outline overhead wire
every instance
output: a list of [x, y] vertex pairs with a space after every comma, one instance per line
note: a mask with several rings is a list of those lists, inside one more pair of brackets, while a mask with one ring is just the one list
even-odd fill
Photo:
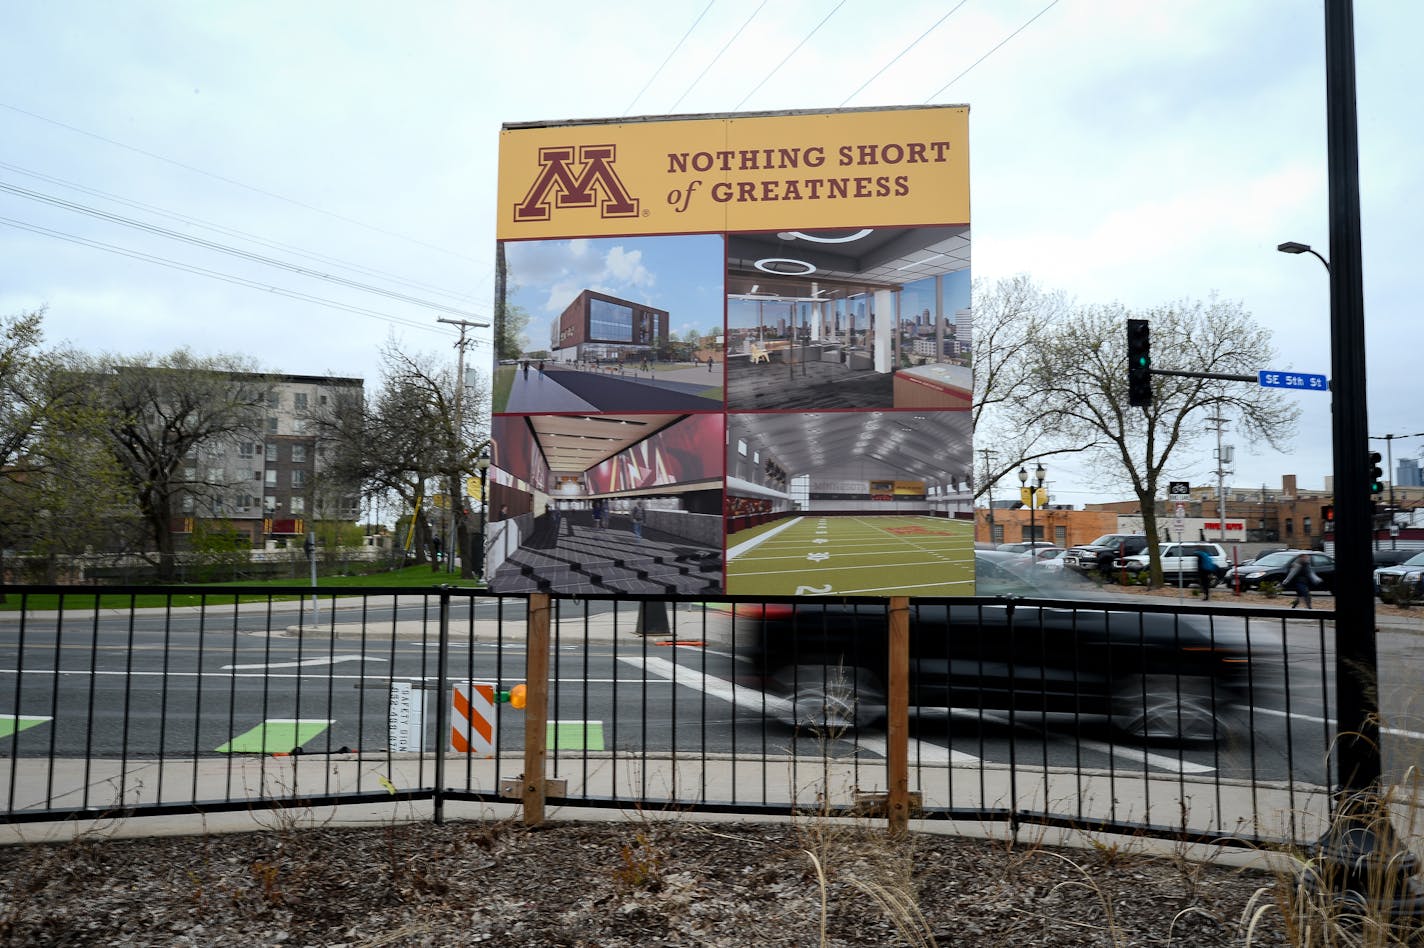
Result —
[[232, 228], [104, 191], [2, 161], [0, 168], [162, 217], [171, 220], [202, 228], [215, 233], [247, 240], [258, 245], [284, 251], [304, 258], [322, 262], [347, 270], [385, 279], [397, 284], [428, 291], [454, 299], [473, 301], [474, 296], [419, 281], [407, 279], [395, 274], [304, 249], [278, 241], [270, 240], [248, 232]]
[[929, 35], [951, 16], [966, 4], [969, 0], [961, 0], [958, 4], [948, 11], [917, 38], [901, 50], [840, 103], [842, 108], [876, 79]]
[[311, 204], [179, 161], [48, 117], [1, 101], [0, 107], [55, 126], [209, 178], [347, 223], [475, 263], [485, 263], [477, 259], [413, 237], [315, 206]]
[[0, 190], [20, 197], [89, 216], [232, 256], [354, 289], [387, 297], [399, 301], [455, 315], [478, 318], [486, 318], [472, 312], [332, 274], [320, 272], [296, 263], [292, 263], [122, 216], [86, 205], [0, 181]]
[[734, 108], [734, 111], [738, 110], [798, 52], [825, 24], [829, 19], [845, 5], [846, 0], [840, 1], [804, 38], [750, 91], [743, 98]]
[[698, 76], [694, 79], [692, 83], [667, 111], [674, 112], [678, 106], [692, 91], [700, 82], [721, 57], [736, 41], [766, 5], [767, 0], [763, 0], [742, 25], [712, 59]]
[[634, 106], [651, 85], [656, 78], [668, 64], [712, 7], [716, 0], [709, 0], [707, 5], [675, 45], [664, 60], [652, 74], [623, 113], [625, 117], [631, 112]]
[[15, 228], [174, 269], [303, 301], [385, 321], [402, 326], [434, 332], [448, 336], [449, 332], [409, 318], [396, 316], [300, 292], [142, 252], [92, 239], [47, 228], [31, 223], [0, 216], [0, 222]]
[[1030, 25], [1046, 13], [1060, 1], [1058, 0], [1051, 0], [1048, 4], [1032, 17], [978, 59], [925, 100], [927, 104], [933, 102], [951, 86], [1021, 33]]

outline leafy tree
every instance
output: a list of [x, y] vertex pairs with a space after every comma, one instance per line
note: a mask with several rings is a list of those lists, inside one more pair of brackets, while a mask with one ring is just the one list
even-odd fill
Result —
[[231, 486], [214, 480], [204, 462], [204, 449], [217, 449], [232, 439], [260, 439], [267, 380], [245, 359], [235, 356], [199, 357], [182, 348], [167, 355], [110, 356], [91, 359], [85, 373], [95, 405], [107, 414], [107, 439], [143, 521], [161, 581], [175, 577], [173, 522], [183, 498], [207, 499]]
[[[1032, 326], [1033, 346], [1018, 350], [1025, 376], [1017, 389], [1033, 395], [1005, 405], [1004, 418], [1010, 430], [1021, 429], [1029, 443], [1073, 447], [1099, 462], [1099, 469], [1130, 488], [1138, 498], [1148, 536], [1159, 536], [1155, 502], [1172, 467], [1180, 468], [1182, 454], [1206, 435], [1209, 416], [1234, 419], [1241, 437], [1280, 450], [1294, 434], [1300, 409], [1278, 391], [1238, 381], [1170, 375], [1153, 375], [1153, 404], [1146, 408], [1129, 407], [1127, 392], [1126, 319], [1132, 317], [1150, 320], [1155, 369], [1216, 375], [1252, 375], [1276, 358], [1269, 334], [1238, 303], [1212, 298], [1206, 302], [1185, 300], [1136, 312], [1120, 304], [1074, 308], [1048, 323]], [[1150, 545], [1152, 583], [1162, 581], [1157, 546]]]

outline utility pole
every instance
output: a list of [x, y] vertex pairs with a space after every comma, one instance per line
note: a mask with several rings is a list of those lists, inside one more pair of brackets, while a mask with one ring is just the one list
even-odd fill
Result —
[[994, 512], [992, 490], [993, 480], [990, 476], [990, 467], [994, 454], [991, 449], [985, 448], [979, 450], [983, 456], [984, 470], [986, 481], [986, 492], [988, 499], [988, 511], [987, 518], [989, 530], [988, 542], [994, 542]]
[[1222, 440], [1226, 419], [1219, 415], [1213, 415], [1207, 419], [1213, 423], [1217, 438], [1217, 468], [1216, 472], [1218, 483], [1219, 532], [1220, 543], [1224, 546], [1227, 542], [1226, 531], [1226, 496], [1224, 490], [1224, 480], [1227, 473], [1226, 467], [1232, 462], [1232, 447], [1223, 445]]
[[465, 384], [464, 367], [465, 350], [472, 340], [468, 339], [466, 334], [468, 329], [489, 327], [491, 323], [442, 318], [436, 321], [457, 326], [460, 334], [455, 346], [457, 350], [457, 373], [454, 397], [454, 418], [451, 468], [448, 473], [447, 504], [449, 529], [446, 536], [447, 573], [452, 572], [456, 549], [460, 551], [462, 574], [473, 569], [471, 560], [464, 549], [464, 544], [458, 541], [460, 526], [456, 511], [463, 509], [460, 473], [456, 459], [459, 455], [462, 432], [462, 407]]

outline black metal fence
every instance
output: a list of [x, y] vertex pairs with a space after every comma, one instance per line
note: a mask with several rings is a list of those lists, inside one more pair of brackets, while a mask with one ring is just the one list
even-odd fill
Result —
[[387, 801], [431, 801], [437, 819], [451, 801], [529, 803], [531, 766], [541, 771], [535, 788], [549, 805], [694, 809], [732, 813], [877, 812], [901, 778], [919, 818], [1055, 825], [1242, 843], [1315, 840], [1327, 826], [1332, 789], [1333, 651], [1330, 614], [1179, 604], [1164, 600], [1069, 602], [985, 598], [908, 601], [908, 646], [896, 653], [890, 604], [883, 600], [552, 598], [544, 679], [527, 680], [532, 635], [530, 600], [451, 588], [383, 589], [227, 588], [195, 596], [193, 589], [28, 587], [6, 589], [10, 610], [0, 615], [0, 821], [23, 822]]

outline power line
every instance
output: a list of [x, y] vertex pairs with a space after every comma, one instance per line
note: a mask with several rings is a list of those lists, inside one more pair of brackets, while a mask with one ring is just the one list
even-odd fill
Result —
[[667, 111], [673, 112], [727, 50], [742, 34], [759, 13], [766, 6], [767, 0], [762, 0], [761, 4], [757, 7], [742, 25], [712, 59], [683, 94], [673, 104]]
[[67, 124], [7, 103], [0, 102], [0, 107], [67, 130], [206, 177], [350, 224], [472, 262], [481, 263], [475, 258], [352, 218], [316, 206], [175, 160], [159, 154]]
[[384, 278], [397, 284], [430, 291], [454, 299], [474, 301], [474, 296], [419, 281], [407, 279], [395, 274], [264, 238], [251, 233], [176, 212], [12, 164], [0, 160], [0, 168], [162, 217], [208, 230], [223, 235], [241, 238], [262, 246], [291, 253], [297, 256], [330, 264], [351, 271]]
[[327, 273], [323, 273], [297, 264], [280, 260], [128, 218], [95, 208], [0, 181], [0, 190], [28, 199], [122, 225], [250, 261], [287, 270], [291, 272], [404, 302], [461, 316], [472, 316], [476, 314], [442, 304]]
[[846, 0], [841, 0], [770, 72], [734, 107], [734, 111], [739, 109], [798, 52], [841, 7], [845, 5]]
[[433, 332], [441, 331], [414, 319], [396, 316], [295, 291], [157, 256], [0, 216], [0, 222], [22, 230], [109, 252], [233, 284], [261, 290], [290, 298], [389, 322], [402, 326]]
[[961, 2], [951, 9], [913, 41], [897, 54], [840, 103], [843, 107], [896, 62], [922, 41], [926, 37], [965, 4], [969, 0], [961, 0]]
[[675, 45], [664, 60], [652, 74], [647, 82], [640, 90], [623, 113], [624, 117], [631, 112], [633, 107], [646, 91], [702, 20], [713, 5], [716, 0], [709, 0], [707, 5]]
[[1025, 29], [1057, 4], [1060, 0], [1052, 0], [1047, 5], [1012, 33], [947, 83], [925, 100], [927, 104], [933, 102], [951, 86], [1007, 43], [1018, 35]]

